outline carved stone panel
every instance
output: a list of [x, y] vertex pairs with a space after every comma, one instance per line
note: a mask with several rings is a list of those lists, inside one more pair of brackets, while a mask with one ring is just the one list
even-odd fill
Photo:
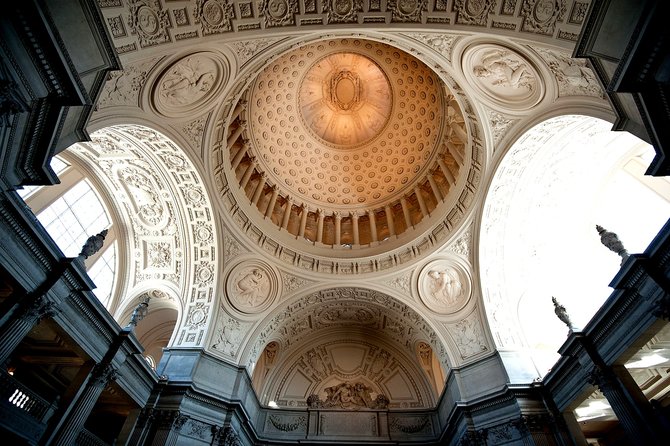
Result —
[[418, 287], [419, 295], [423, 303], [431, 310], [437, 313], [447, 314], [456, 312], [462, 308], [469, 299], [471, 292], [471, 279], [465, 269], [459, 263], [445, 259], [439, 259], [431, 262], [425, 266], [419, 274], [418, 283]]
[[132, 33], [137, 35], [141, 47], [146, 47], [168, 42], [170, 38], [168, 30], [171, 26], [167, 10], [163, 10], [160, 4], [157, 0], [129, 0], [129, 11], [128, 24]]
[[215, 53], [209, 52], [199, 52], [183, 57], [169, 65], [158, 77], [153, 86], [152, 105], [158, 113], [170, 117], [180, 117], [193, 116], [201, 113], [217, 98], [218, 94], [227, 82], [229, 70], [221, 57]]
[[581, 95], [604, 98], [604, 93], [598, 81], [590, 68], [586, 66], [586, 62], [583, 60], [571, 58], [569, 54], [558, 50], [552, 50], [539, 47], [535, 49], [555, 76], [559, 91], [559, 96], [570, 96]]
[[496, 105], [511, 109], [527, 109], [537, 104], [544, 97], [544, 85], [538, 71], [530, 61], [518, 52], [502, 45], [491, 44], [475, 45], [464, 52], [462, 65], [466, 76], [472, 85]]
[[229, 273], [226, 280], [226, 296], [233, 307], [239, 311], [246, 314], [262, 312], [270, 306], [277, 296], [279, 288], [279, 283], [278, 276], [270, 266], [263, 262], [256, 260], [249, 260], [237, 264]]
[[447, 328], [455, 342], [460, 353], [461, 359], [466, 360], [485, 352], [489, 351], [488, 343], [485, 337], [482, 324], [477, 312], [475, 311], [469, 315], [458, 323], [451, 325], [447, 325]]

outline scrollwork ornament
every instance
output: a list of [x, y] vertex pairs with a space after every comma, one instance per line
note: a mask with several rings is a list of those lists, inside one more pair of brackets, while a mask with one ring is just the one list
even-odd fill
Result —
[[586, 379], [588, 383], [595, 386], [602, 392], [606, 394], [614, 390], [615, 386], [615, 378], [611, 371], [602, 368], [598, 366], [594, 366], [590, 373], [588, 375]]
[[28, 110], [29, 107], [27, 102], [23, 97], [17, 84], [11, 79], [5, 66], [6, 65], [0, 63], [0, 122], [8, 123], [11, 116]]
[[235, 430], [232, 427], [228, 426], [223, 429], [221, 434], [220, 443], [223, 446], [242, 446], [239, 436]]
[[186, 416], [180, 414], [175, 417], [173, 424], [173, 426], [176, 431], [180, 431], [189, 419], [190, 418]]
[[663, 319], [670, 322], [670, 295], [666, 294], [654, 303], [656, 307], [652, 313], [655, 317]]
[[116, 379], [117, 373], [117, 369], [110, 364], [101, 363], [97, 363], [93, 368], [91, 375], [91, 384], [95, 386], [104, 386], [110, 381]]
[[283, 418], [274, 415], [270, 415], [268, 419], [272, 425], [278, 430], [284, 432], [291, 432], [296, 430], [301, 427], [306, 427], [306, 417], [302, 416], [292, 419], [288, 421]]
[[38, 321], [55, 316], [60, 311], [58, 305], [47, 298], [46, 295], [42, 295], [30, 303], [26, 308], [24, 318], [32, 320]]
[[189, 329], [194, 330], [204, 325], [207, 321], [209, 308], [202, 303], [197, 303], [189, 312], [187, 319], [187, 325]]

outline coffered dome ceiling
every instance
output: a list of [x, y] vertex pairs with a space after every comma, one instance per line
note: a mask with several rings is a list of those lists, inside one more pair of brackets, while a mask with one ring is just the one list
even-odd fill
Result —
[[431, 215], [433, 210], [453, 196], [463, 166], [469, 162], [467, 154], [468, 137], [459, 105], [438, 75], [414, 56], [384, 43], [360, 39], [342, 38], [303, 45], [282, 55], [262, 69], [237, 106], [229, 123], [227, 144], [236, 182], [260, 215], [298, 238], [320, 245], [340, 247], [360, 247], [395, 238]]

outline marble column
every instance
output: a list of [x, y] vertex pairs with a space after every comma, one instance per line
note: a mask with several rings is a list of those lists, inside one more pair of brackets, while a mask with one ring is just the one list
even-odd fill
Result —
[[443, 197], [441, 192], [435, 180], [433, 172], [429, 172], [427, 176], [427, 178], [431, 187], [433, 193], [435, 197], [438, 202], [443, 200]]
[[341, 213], [336, 211], [334, 214], [335, 222], [335, 235], [334, 233], [335, 239], [335, 246], [340, 246], [341, 244], [341, 220], [342, 218]]
[[251, 156], [250, 161], [240, 182], [240, 189], [244, 190], [252, 175], [254, 171], [257, 164], [256, 158], [252, 157]]
[[617, 417], [628, 438], [631, 443], [649, 445], [664, 444], [662, 431], [649, 402], [624, 366], [620, 365], [607, 366], [603, 364], [596, 364], [589, 375], [589, 382], [598, 387], [606, 398]]
[[57, 305], [45, 295], [34, 297], [29, 295], [24, 298], [27, 302], [21, 302], [18, 309], [8, 322], [4, 324], [0, 330], [0, 357], [0, 364], [4, 363], [9, 357], [14, 350], [35, 325], [44, 318], [51, 317], [57, 312]]
[[413, 227], [406, 197], [402, 196], [400, 200], [404, 218], [407, 229]]
[[316, 237], [316, 241], [317, 243], [321, 243], [323, 239], [323, 230], [325, 214], [324, 210], [320, 209], [319, 208], [318, 213], [317, 230]]
[[393, 216], [391, 206], [387, 205], [385, 207], [385, 211], [389, 233], [390, 237], [395, 235], [395, 228]]
[[353, 245], [359, 245], [360, 243], [359, 226], [359, 215], [355, 212], [351, 214], [352, 222], [353, 241]]
[[263, 171], [259, 177], [254, 194], [251, 201], [252, 205], [256, 206], [264, 190], [265, 184], [265, 174]]
[[98, 399], [100, 395], [111, 379], [115, 378], [116, 371], [112, 365], [108, 363], [99, 363], [93, 369], [87, 381], [83, 390], [71, 405], [69, 410], [66, 414], [52, 440], [49, 444], [57, 446], [68, 446], [74, 444], [77, 437], [83, 428], [85, 423]]
[[272, 187], [272, 194], [265, 211], [265, 217], [267, 218], [271, 218], [272, 216], [278, 195], [279, 191], [278, 187], [275, 185], [273, 186]]
[[228, 136], [227, 143], [227, 147], [229, 147], [229, 149], [246, 128], [246, 122], [244, 121], [240, 121], [239, 125], [229, 137]]
[[305, 235], [306, 225], [308, 214], [308, 210], [307, 206], [303, 203], [301, 214], [300, 224], [298, 237], [304, 237]]
[[378, 237], [376, 223], [376, 215], [373, 209], [368, 211], [370, 229], [371, 233], [371, 241], [374, 242], [378, 241]]
[[236, 170], [244, 156], [246, 154], [249, 147], [249, 142], [245, 140], [242, 145], [238, 150], [233, 159], [231, 163], [232, 169], [232, 170]]
[[419, 186], [415, 187], [415, 194], [420, 207], [420, 209], [424, 217], [430, 216], [424, 199], [421, 190]]
[[288, 198], [286, 202], [284, 211], [281, 225], [281, 229], [282, 229], [286, 230], [288, 226], [290, 217], [292, 212], [293, 202], [291, 198]]
[[454, 176], [444, 161], [440, 158], [438, 158], [437, 162], [445, 177], [450, 184], [455, 184], [456, 180]]

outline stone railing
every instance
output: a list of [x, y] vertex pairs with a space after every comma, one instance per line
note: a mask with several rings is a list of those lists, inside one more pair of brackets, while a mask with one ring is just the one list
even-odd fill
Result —
[[8, 402], [15, 407], [25, 412], [38, 421], [43, 423], [47, 421], [53, 414], [57, 406], [57, 401], [50, 403], [18, 381], [5, 371], [0, 372], [0, 398]]
[[108, 443], [107, 443], [98, 437], [87, 430], [83, 428], [78, 435], [76, 439], [76, 446], [108, 446]]

